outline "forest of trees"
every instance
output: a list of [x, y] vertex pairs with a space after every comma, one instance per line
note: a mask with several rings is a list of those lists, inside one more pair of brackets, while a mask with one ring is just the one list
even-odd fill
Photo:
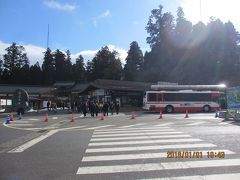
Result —
[[30, 66], [27, 55], [23, 46], [12, 43], [11, 47], [6, 48], [6, 54], [0, 55], [0, 83], [5, 84], [21, 84], [44, 85], [50, 85], [57, 81], [74, 81], [78, 83], [86, 82], [98, 79], [108, 79], [153, 82], [162, 81], [177, 82], [180, 84], [214, 84], [225, 83], [228, 85], [239, 85], [240, 81], [240, 37], [233, 24], [229, 21], [224, 23], [219, 19], [211, 18], [207, 24], [200, 22], [194, 25], [185, 18], [183, 9], [180, 6], [177, 10], [177, 15], [176, 19], [170, 12], [164, 12], [161, 5], [156, 9], [152, 9], [146, 28], [148, 35], [146, 39], [151, 49], [143, 54], [137, 42], [133, 41], [130, 45], [126, 59], [126, 63], [122, 66], [118, 52], [109, 50], [107, 46], [101, 48], [92, 60], [88, 60], [85, 65], [84, 59], [81, 54], [76, 59], [76, 63], [72, 65], [71, 54], [69, 50], [65, 52], [58, 49], [53, 51], [48, 47], [44, 53], [43, 63], [41, 67], [39, 63]]

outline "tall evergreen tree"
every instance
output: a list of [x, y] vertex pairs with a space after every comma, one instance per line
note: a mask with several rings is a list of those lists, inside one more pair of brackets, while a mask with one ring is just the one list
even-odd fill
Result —
[[129, 49], [127, 58], [126, 59], [126, 63], [124, 67], [124, 79], [127, 80], [140, 80], [141, 77], [140, 77], [143, 64], [143, 55], [141, 50], [137, 42], [135, 41], [133, 41], [130, 45], [130, 49]]
[[[173, 56], [174, 52], [173, 51], [173, 42], [172, 44], [174, 25], [174, 17], [169, 12], [165, 13], [161, 12], [163, 11], [163, 6], [159, 5], [159, 9], [154, 9], [151, 11], [151, 15], [149, 18], [148, 25], [147, 23], [146, 29], [149, 34], [149, 37], [147, 37], [147, 42], [150, 46], [151, 47], [151, 51], [145, 54], [144, 61], [144, 73], [146, 78], [145, 80], [155, 81], [159, 81], [160, 80], [164, 81], [168, 80], [169, 73], [174, 65]], [[147, 69], [148, 66], [151, 69]]]
[[65, 67], [64, 71], [65, 70], [64, 72], [65, 74], [65, 80], [71, 81], [73, 79], [72, 64], [71, 59], [71, 55], [70, 50], [67, 50], [66, 52]]
[[[29, 67], [29, 61], [26, 53], [25, 52], [25, 48], [22, 46], [15, 43], [12, 43], [12, 45], [5, 49], [7, 52], [7, 53], [3, 55], [3, 63], [5, 70], [4, 75], [4, 79], [9, 79], [8, 82], [9, 83], [16, 83], [21, 84], [19, 83], [25, 82], [25, 74], [22, 74], [26, 72], [23, 70], [27, 69], [24, 67]], [[8, 76], [10, 77], [6, 77], [6, 76]]]
[[3, 82], [3, 62], [1, 54], [0, 57], [0, 82]]
[[43, 84], [48, 85], [52, 84], [52, 82], [53, 84], [55, 80], [56, 68], [56, 64], [53, 58], [53, 56], [50, 48], [46, 48], [48, 49], [44, 52], [44, 57], [42, 67], [42, 72]]
[[38, 62], [36, 63], [30, 67], [29, 72], [29, 77], [31, 77], [31, 79], [29, 81], [30, 84], [39, 85], [41, 84], [42, 76], [42, 71]]
[[76, 58], [76, 62], [73, 66], [73, 74], [75, 81], [79, 83], [80, 82], [82, 82], [86, 80], [86, 75], [84, 61], [84, 57], [83, 59], [82, 55], [80, 55]]
[[55, 80], [59, 81], [63, 81], [68, 79], [68, 77], [66, 75], [66, 71], [65, 67], [66, 69], [65, 64], [66, 66], [65, 59], [66, 58], [65, 54], [58, 49], [55, 52], [54, 50], [53, 57], [56, 64], [56, 75]]
[[192, 27], [192, 23], [185, 18], [184, 16], [184, 12], [182, 8], [183, 7], [179, 7], [177, 11], [177, 15], [176, 24], [174, 31], [175, 36], [174, 39], [175, 43], [173, 44], [179, 48], [179, 49], [188, 47], [191, 35]]
[[93, 62], [89, 60], [88, 59], [86, 66], [86, 75], [87, 81], [91, 81], [96, 79], [93, 77]]
[[4, 67], [12, 73], [13, 71], [17, 69], [18, 70], [24, 66], [25, 65], [29, 65], [29, 61], [25, 52], [25, 48], [23, 46], [19, 45], [15, 44], [17, 43], [12, 43], [12, 45], [4, 50], [8, 51], [6, 52], [8, 53], [3, 55]]
[[118, 57], [118, 53], [115, 51], [111, 52], [107, 46], [104, 47], [100, 49], [102, 50], [99, 50], [94, 58], [93, 57], [92, 64], [92, 80], [100, 78], [107, 79], [113, 79], [118, 80], [121, 78], [122, 74], [122, 68], [120, 59]]

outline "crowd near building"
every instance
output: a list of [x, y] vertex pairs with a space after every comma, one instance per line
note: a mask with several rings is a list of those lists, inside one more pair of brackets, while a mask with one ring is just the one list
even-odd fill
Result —
[[111, 104], [119, 105], [121, 107], [141, 107], [142, 105], [143, 95], [145, 91], [150, 89], [150, 88], [153, 83], [140, 82], [124, 81], [112, 80], [98, 79], [94, 81], [87, 83], [81, 83], [77, 84], [73, 82], [55, 82], [52, 86], [48, 86], [6, 85], [0, 85], [0, 109], [4, 109], [5, 105], [10, 105], [12, 104], [11, 100], [14, 92], [17, 89], [24, 89], [28, 93], [29, 97], [29, 104], [31, 108], [36, 110], [44, 108], [49, 108], [49, 110], [59, 108], [66, 109], [70, 109], [78, 111], [80, 106], [83, 102], [93, 103], [97, 103], [101, 107], [105, 102], [108, 103], [110, 109]]
[[97, 115], [99, 111], [109, 114], [103, 109], [110, 109], [111, 112], [115, 111], [119, 111], [119, 108], [141, 108], [143, 105], [143, 101], [144, 93], [149, 90], [153, 89], [162, 90], [183, 89], [192, 89], [196, 88], [202, 90], [206, 89], [216, 88], [215, 86], [189, 85], [179, 85], [176, 83], [164, 82], [152, 83], [146, 82], [124, 81], [114, 80], [98, 79], [94, 81], [87, 83], [81, 83], [77, 84], [73, 82], [57, 82], [50, 86], [42, 86], [4, 85], [0, 85], [0, 110], [2, 110], [7, 106], [12, 104], [12, 97], [15, 90], [20, 89], [24, 89], [28, 93], [29, 97], [29, 105], [32, 109], [37, 110], [45, 108], [48, 108], [48, 110], [64, 109], [68, 109], [77, 112], [84, 112], [86, 108], [90, 111], [92, 116]]

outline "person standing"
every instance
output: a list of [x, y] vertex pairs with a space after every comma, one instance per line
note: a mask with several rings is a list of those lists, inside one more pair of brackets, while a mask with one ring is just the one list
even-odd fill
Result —
[[115, 109], [117, 114], [119, 113], [120, 106], [118, 101], [117, 103], [116, 101], [115, 105]]
[[114, 104], [115, 103], [111, 102], [110, 107], [111, 115], [113, 115], [114, 108]]
[[91, 102], [93, 101], [89, 102], [89, 110], [91, 114], [91, 117], [94, 117], [95, 111], [95, 107], [93, 102]]
[[96, 103], [98, 102], [94, 103], [95, 107], [95, 111], [96, 117], [97, 117], [100, 110], [99, 107], [98, 103]]
[[47, 108], [49, 112], [50, 109], [50, 101], [47, 102]]
[[107, 115], [108, 117], [108, 112], [109, 106], [107, 102], [104, 102], [103, 106], [104, 116]]
[[82, 106], [82, 110], [84, 115], [84, 117], [86, 117], [87, 111], [87, 106], [85, 101]]

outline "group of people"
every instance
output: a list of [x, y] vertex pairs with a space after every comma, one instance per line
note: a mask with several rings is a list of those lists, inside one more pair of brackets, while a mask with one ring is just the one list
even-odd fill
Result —
[[[76, 101], [71, 103], [70, 102], [68, 106], [66, 103], [68, 109], [71, 109], [72, 112], [84, 113], [83, 114], [85, 118], [88, 112], [91, 114], [91, 117], [98, 116], [99, 113], [103, 113], [104, 116], [108, 116], [109, 112], [113, 115], [115, 111], [117, 115], [119, 113], [120, 105], [118, 101], [106, 102], [98, 102], [89, 100], [87, 101], [79, 101], [81, 102]], [[49, 101], [47, 103], [47, 108], [50, 112], [50, 110], [55, 110], [57, 106], [56, 103]], [[65, 103], [61, 103], [60, 106], [64, 111], [65, 108]]]
[[103, 114], [108, 116], [109, 110], [113, 116], [114, 110], [118, 115], [120, 107], [120, 106], [118, 102], [110, 102], [112, 103], [104, 102], [100, 102], [100, 103], [93, 101], [87, 101], [79, 104], [80, 105], [74, 104], [78, 106], [76, 106], [75, 105], [72, 110], [73, 110], [77, 107], [77, 111], [83, 113], [84, 117], [86, 117], [87, 113], [90, 112], [91, 116], [91, 117], [98, 116], [98, 113], [102, 112]]
[[57, 107], [56, 103], [51, 101], [47, 101], [47, 108], [49, 111], [52, 110], [56, 110], [57, 108]]

